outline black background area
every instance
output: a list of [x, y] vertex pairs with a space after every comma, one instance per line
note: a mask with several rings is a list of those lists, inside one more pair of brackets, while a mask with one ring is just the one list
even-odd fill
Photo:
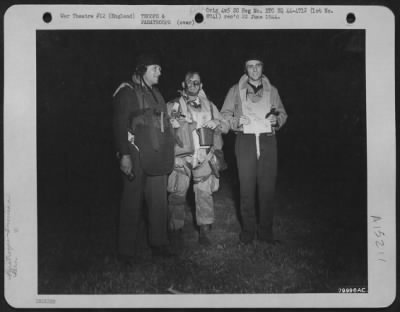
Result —
[[[366, 215], [366, 127], [364, 30], [235, 30], [181, 31], [88, 30], [58, 31], [37, 31], [37, 136], [39, 215], [47, 216], [46, 210], [65, 205], [88, 209], [98, 204], [115, 200], [119, 191], [119, 174], [113, 146], [111, 122], [112, 110], [112, 95], [120, 82], [129, 80], [133, 71], [137, 54], [149, 50], [155, 50], [162, 57], [162, 75], [158, 86], [167, 101], [175, 97], [185, 73], [189, 69], [200, 71], [206, 93], [220, 109], [228, 90], [243, 73], [243, 60], [248, 50], [257, 50], [264, 56], [265, 74], [278, 89], [289, 116], [287, 123], [279, 133], [279, 185], [281, 189], [295, 189], [320, 198], [322, 202], [321, 208], [340, 214], [342, 209], [364, 224]], [[234, 134], [225, 135], [225, 154], [234, 177], [235, 163], [233, 152]]]

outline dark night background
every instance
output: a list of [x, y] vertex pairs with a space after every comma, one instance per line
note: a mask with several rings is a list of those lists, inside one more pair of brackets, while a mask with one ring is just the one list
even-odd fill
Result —
[[[167, 100], [174, 95], [188, 62], [198, 59], [206, 90], [219, 107], [230, 85], [236, 82], [242, 70], [239, 57], [246, 48], [241, 46], [227, 47], [219, 37], [198, 54], [188, 33], [189, 45], [183, 47], [170, 37], [161, 35], [162, 43], [152, 39], [161, 37], [153, 32], [143, 40], [144, 35], [131, 31], [54, 31], [37, 33], [38, 48], [37, 53], [38, 67], [37, 92], [38, 128], [39, 248], [39, 257], [50, 253], [39, 244], [49, 233], [44, 230], [46, 224], [70, 214], [85, 219], [87, 224], [98, 211], [113, 216], [119, 188], [118, 166], [113, 156], [111, 132], [111, 94], [122, 80], [129, 79], [138, 45], [162, 45], [162, 51], [194, 51], [200, 58], [192, 58], [190, 53], [163, 55], [166, 60], [160, 87]], [[265, 31], [259, 41], [271, 55], [266, 73], [279, 91], [289, 116], [288, 122], [279, 135], [279, 158], [280, 164], [278, 192], [288, 197], [295, 192], [302, 192], [305, 198], [318, 197], [319, 208], [336, 217], [337, 223], [349, 222], [354, 224], [354, 232], [366, 232], [366, 165], [364, 35], [363, 31], [325, 30], [292, 31]], [[366, 5], [388, 5], [398, 17], [397, 2], [390, 0], [318, 1], [314, 4]], [[2, 13], [11, 4], [38, 1], [13, 0], [1, 2]], [[208, 49], [212, 49], [213, 61], [200, 62]], [[232, 150], [232, 134], [225, 138], [227, 152]], [[225, 174], [234, 176], [234, 159], [230, 158], [230, 169]], [[15, 311], [3, 301], [1, 306], [6, 311]], [[57, 0], [44, 0], [39, 3], [65, 3]], [[385, 310], [396, 311], [398, 306], [398, 302]], [[131, 4], [141, 2], [121, 0], [120, 4]], [[296, 0], [283, 2], [290, 4], [305, 4]], [[224, 40], [245, 43], [242, 39]], [[103, 0], [96, 3], [109, 3], [115, 1]], [[366, 241], [362, 247], [366, 256]], [[261, 3], [249, 0], [248, 4]], [[205, 2], [193, 0], [192, 4]], [[242, 2], [233, 0], [230, 4]]]
[[[342, 223], [351, 224], [354, 233], [362, 234], [359, 248], [367, 261], [366, 234], [367, 216], [365, 70], [365, 33], [361, 30], [229, 30], [208, 31], [135, 30], [37, 31], [37, 144], [38, 176], [39, 256], [47, 251], [40, 248], [41, 235], [46, 235], [45, 224], [72, 214], [85, 222], [89, 233], [96, 214], [105, 213], [114, 217], [120, 188], [119, 170], [113, 147], [111, 122], [112, 112], [112, 94], [121, 82], [130, 79], [137, 54], [144, 50], [153, 49], [161, 55], [163, 72], [158, 86], [167, 101], [174, 98], [187, 69], [196, 69], [200, 71], [206, 93], [220, 109], [229, 88], [238, 81], [243, 72], [243, 57], [249, 49], [257, 49], [265, 55], [265, 74], [277, 88], [289, 116], [287, 123], [278, 134], [279, 161], [278, 198], [290, 198], [292, 193], [301, 194], [303, 198], [313, 198], [318, 208], [335, 217], [333, 227], [341, 227]], [[237, 184], [233, 151], [233, 133], [225, 136], [225, 153], [229, 166], [225, 174], [233, 184]], [[277, 203], [282, 206], [287, 199]], [[308, 214], [299, 210], [298, 214]]]

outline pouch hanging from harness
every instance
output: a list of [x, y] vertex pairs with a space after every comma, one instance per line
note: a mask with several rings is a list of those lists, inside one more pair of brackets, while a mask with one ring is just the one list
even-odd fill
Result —
[[143, 91], [136, 88], [136, 93], [142, 113], [143, 119], [143, 124], [137, 126], [135, 130], [135, 142], [139, 149], [140, 164], [143, 170], [147, 175], [154, 176], [164, 175], [168, 174], [173, 170], [175, 157], [174, 152], [175, 140], [172, 127], [165, 112], [152, 108], [145, 108], [144, 97]]

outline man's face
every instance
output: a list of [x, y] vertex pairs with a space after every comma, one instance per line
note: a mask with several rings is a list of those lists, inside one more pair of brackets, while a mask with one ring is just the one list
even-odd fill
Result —
[[150, 65], [146, 67], [148, 68], [147, 69], [143, 76], [144, 81], [150, 86], [157, 84], [160, 76], [161, 74], [161, 67], [158, 65]]
[[202, 86], [199, 75], [198, 74], [194, 74], [194, 75], [187, 77], [185, 81], [185, 91], [188, 95], [193, 96], [197, 96], [200, 91], [202, 87]]
[[246, 62], [246, 71], [248, 76], [251, 81], [257, 81], [261, 79], [263, 71], [263, 64], [261, 61], [255, 60], [250, 60]]

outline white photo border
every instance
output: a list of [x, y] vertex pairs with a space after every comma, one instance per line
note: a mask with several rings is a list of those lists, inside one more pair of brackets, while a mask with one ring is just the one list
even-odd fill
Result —
[[[280, 307], [284, 308], [299, 307], [385, 307], [392, 303], [396, 295], [396, 205], [395, 75], [395, 65], [394, 15], [388, 8], [381, 6], [317, 6], [328, 14], [312, 14], [310, 5], [301, 6], [307, 9], [305, 14], [290, 14], [277, 19], [257, 20], [250, 23], [244, 20], [207, 19], [207, 12], [213, 8], [220, 9], [229, 5], [44, 5], [14, 5], [6, 11], [4, 19], [4, 206], [5, 298], [11, 306], [20, 308], [59, 307], [105, 308], [110, 307], [171, 307]], [[303, 294], [183, 295], [38, 295], [37, 211], [36, 106], [36, 30], [62, 30], [95, 29], [309, 29], [364, 29], [366, 36], [366, 86], [368, 213], [368, 256], [368, 293], [344, 294]], [[132, 18], [63, 18], [62, 14], [71, 16], [75, 13], [95, 15], [100, 12], [107, 15], [132, 13]], [[157, 13], [165, 15], [168, 23], [141, 24], [141, 13]], [[45, 12], [51, 13], [52, 21], [48, 24], [42, 19]], [[352, 13], [357, 17], [353, 24], [346, 20], [347, 13]], [[200, 12], [205, 18], [202, 23], [197, 23], [194, 16]], [[239, 8], [243, 7], [252, 8], [256, 6], [232, 5]], [[273, 5], [258, 6], [258, 8], [277, 7]], [[284, 8], [293, 6], [278, 6]]]

